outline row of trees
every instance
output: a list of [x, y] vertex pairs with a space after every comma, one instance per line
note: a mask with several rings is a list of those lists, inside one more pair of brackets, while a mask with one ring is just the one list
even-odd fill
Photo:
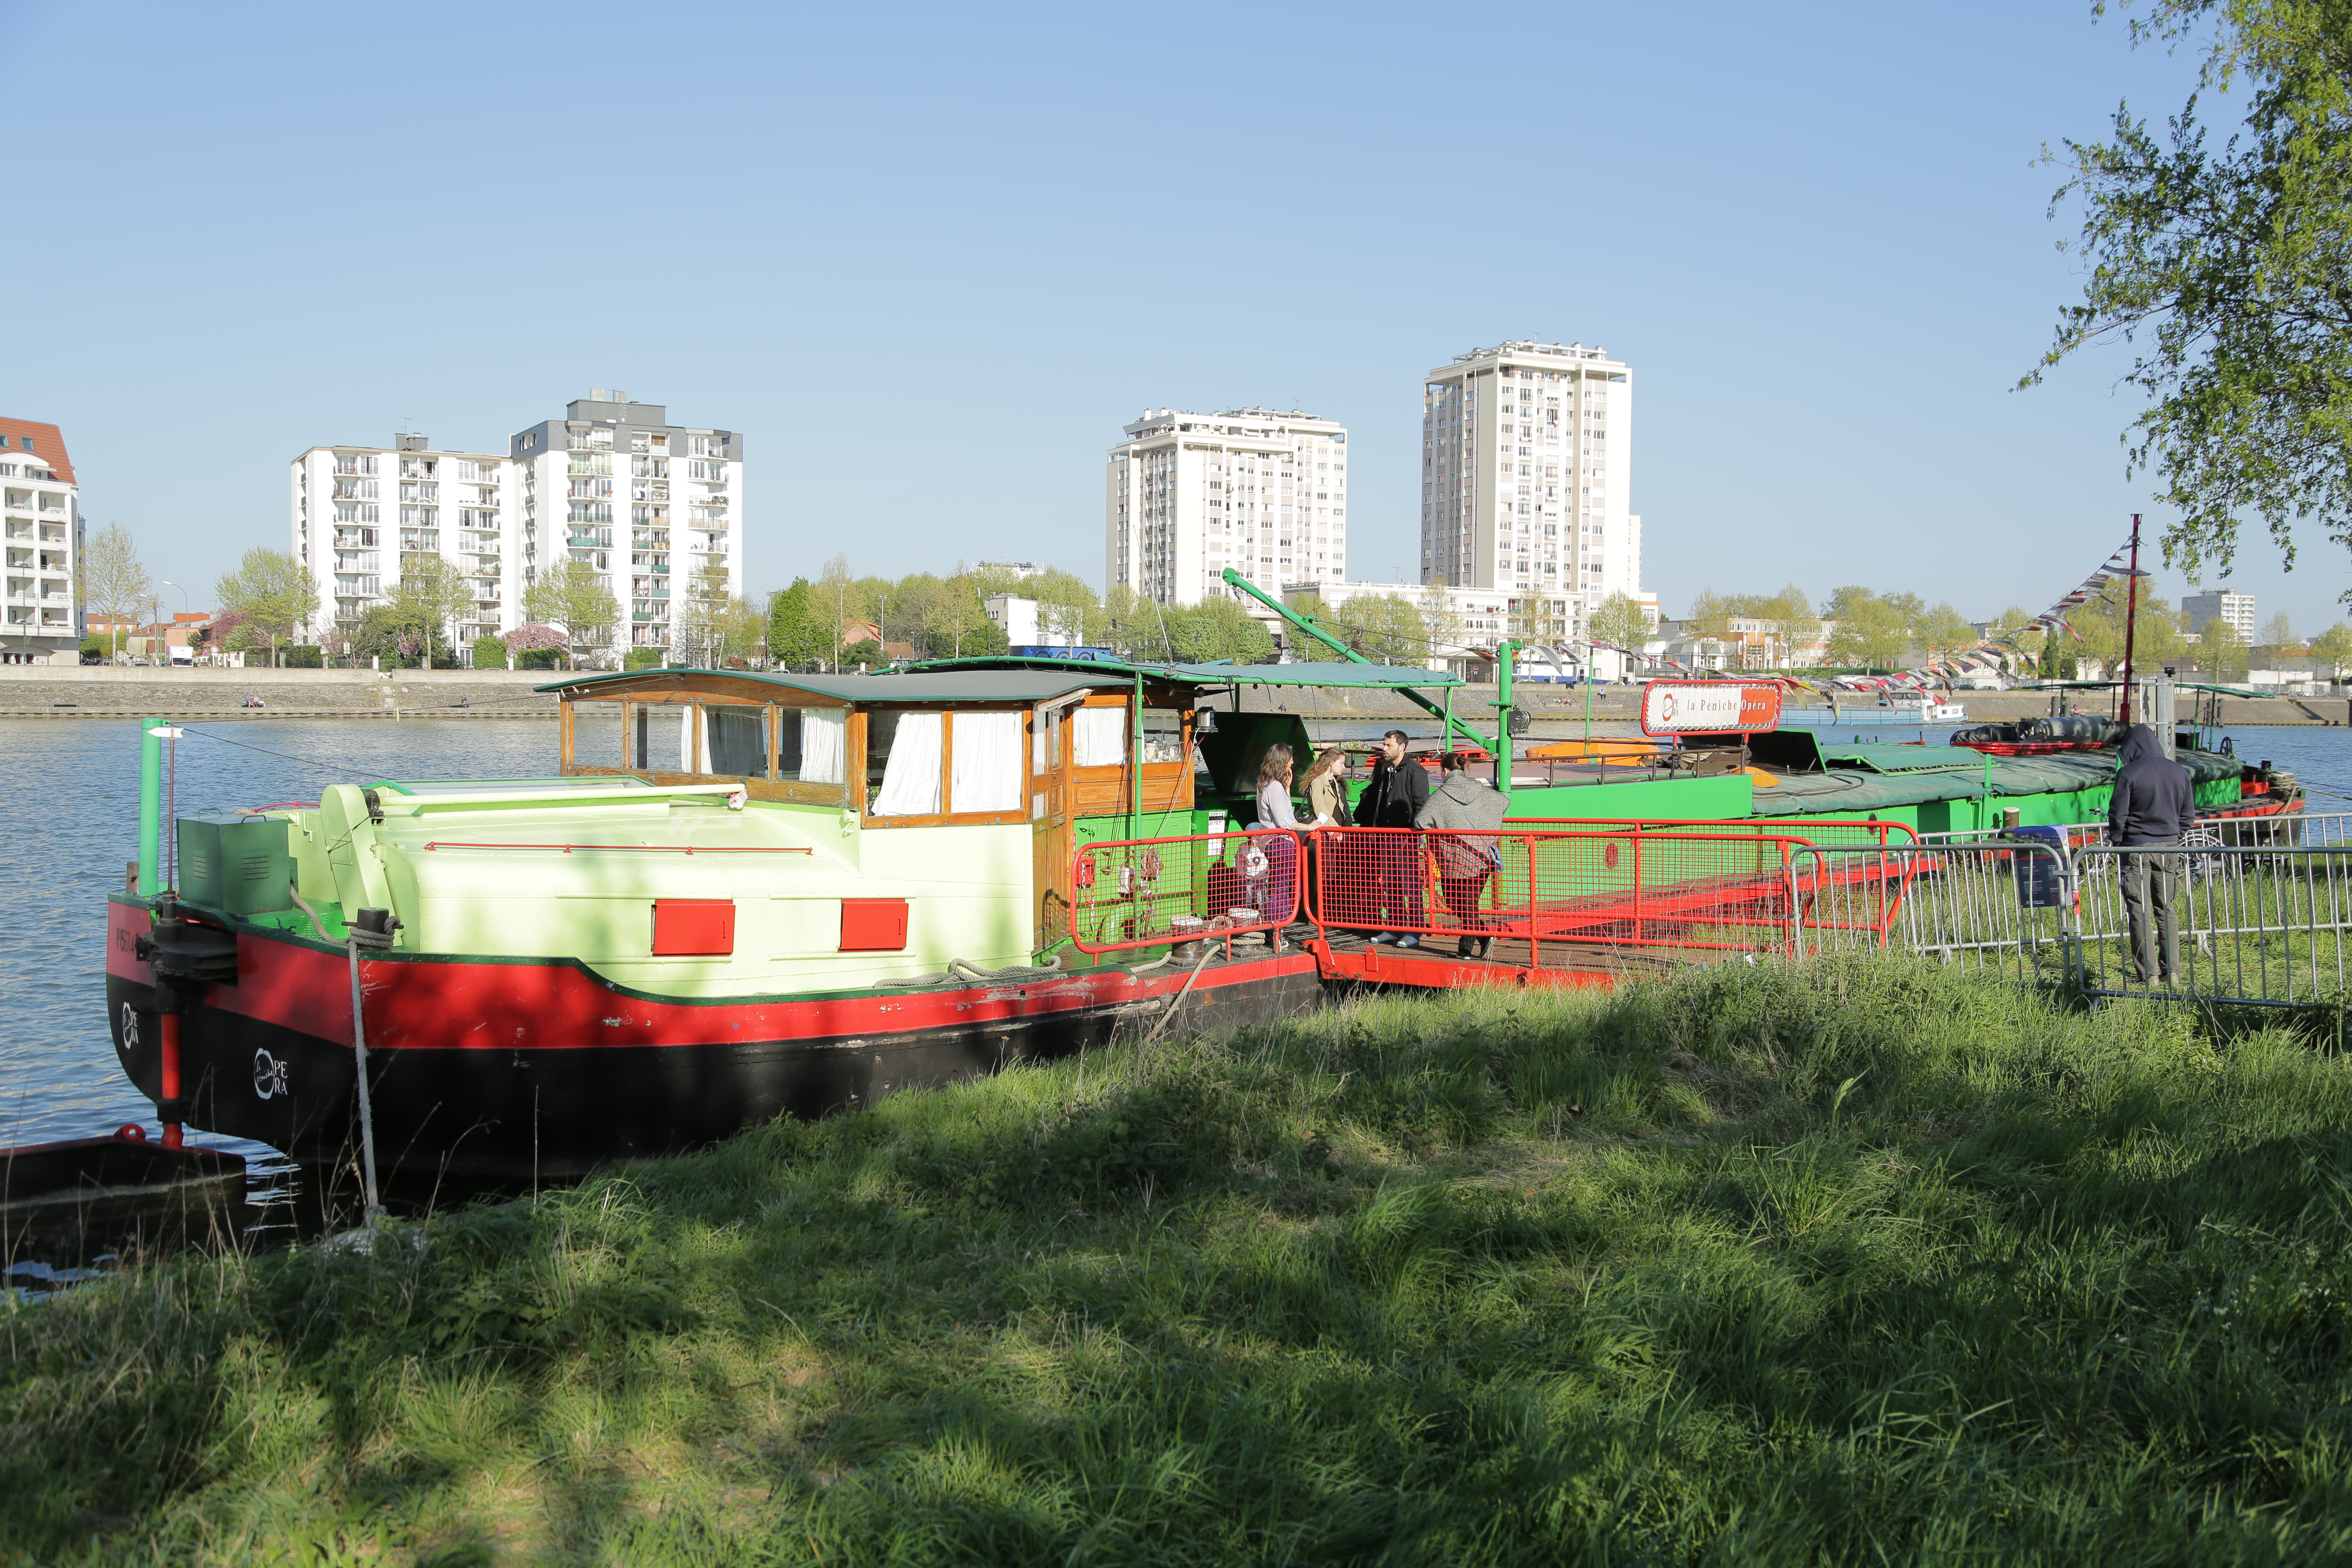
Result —
[[1772, 623], [1776, 665], [1812, 663], [1811, 649], [1832, 668], [1892, 669], [1912, 660], [1945, 658], [1975, 648], [1989, 638], [2004, 640], [2015, 649], [2009, 662], [2021, 673], [2071, 678], [2087, 662], [2107, 670], [2121, 666], [2128, 618], [2135, 661], [2143, 668], [2187, 663], [2217, 679], [2242, 679], [2256, 661], [2307, 657], [2333, 673], [2352, 665], [2352, 627], [2340, 623], [2307, 643], [2296, 637], [2289, 616], [2277, 613], [2251, 645], [2226, 622], [2211, 618], [2193, 626], [2170, 601], [2145, 592], [2132, 606], [2123, 584], [2110, 582], [2070, 615], [2068, 629], [2052, 635], [2032, 623], [2033, 612], [2014, 605], [1980, 628], [1948, 603], [1928, 604], [1914, 594], [1882, 594], [1862, 586], [1839, 587], [1817, 610], [1793, 584], [1773, 595], [1726, 595], [1705, 589], [1694, 598], [1686, 623], [1696, 637], [1732, 640], [1736, 622], [1746, 618]]
[[[331, 626], [320, 637], [320, 652], [339, 658], [395, 658], [449, 663], [458, 626], [471, 617], [476, 589], [458, 568], [435, 552], [404, 554], [393, 593], [350, 626]], [[611, 587], [588, 563], [565, 560], [545, 570], [524, 592], [525, 626], [476, 639], [472, 654], [477, 666], [503, 666], [513, 652], [551, 649], [568, 659], [608, 647], [627, 621]], [[209, 633], [214, 645], [233, 652], [268, 652], [273, 668], [319, 615], [321, 603], [310, 574], [289, 552], [256, 546], [215, 584], [219, 610]], [[688, 581], [676, 605], [675, 654], [648, 649], [644, 656], [711, 665], [761, 658], [767, 634], [767, 614], [734, 590], [723, 568], [706, 561]], [[111, 521], [90, 537], [80, 560], [77, 584], [85, 609], [115, 624], [161, 619], [160, 587], [129, 531]], [[108, 656], [120, 652], [121, 633], [110, 631]]]
[[1273, 657], [1275, 644], [1264, 626], [1230, 600], [1218, 600], [1186, 608], [1163, 608], [1121, 586], [1105, 598], [1073, 574], [1055, 568], [1024, 574], [1004, 567], [960, 565], [946, 577], [922, 572], [894, 579], [854, 574], [845, 555], [835, 555], [814, 580], [801, 578], [771, 597], [767, 619], [767, 649], [776, 663], [793, 668], [852, 668], [881, 662], [889, 648], [905, 647], [920, 658], [971, 657], [1005, 652], [1010, 639], [986, 615], [987, 598], [1011, 593], [1039, 603], [1039, 636], [1052, 641], [1105, 647], [1119, 657], [1198, 662], [1228, 659], [1251, 663]]

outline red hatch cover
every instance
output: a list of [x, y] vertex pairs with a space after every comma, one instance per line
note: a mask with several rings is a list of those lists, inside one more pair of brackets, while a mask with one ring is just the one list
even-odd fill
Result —
[[735, 905], [731, 900], [656, 900], [653, 907], [653, 953], [656, 956], [730, 956], [734, 949]]
[[901, 899], [843, 900], [841, 909], [840, 952], [867, 951], [894, 952], [906, 949], [909, 902]]

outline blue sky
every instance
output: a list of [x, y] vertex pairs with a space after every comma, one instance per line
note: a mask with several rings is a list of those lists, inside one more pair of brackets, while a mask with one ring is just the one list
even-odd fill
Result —
[[[1049, 559], [1101, 581], [1100, 454], [1144, 406], [1298, 405], [1352, 427], [1352, 575], [1390, 578], [1417, 563], [1419, 377], [1462, 350], [1515, 336], [1600, 342], [1635, 367], [1634, 504], [1647, 521], [1646, 582], [1675, 609], [1699, 588], [1906, 588], [1979, 615], [2047, 603], [2106, 555], [2147, 490], [2125, 480], [2117, 435], [2136, 409], [2112, 354], [2013, 393], [2080, 279], [2044, 210], [2058, 174], [2034, 162], [2044, 142], [2099, 132], [2119, 98], [2158, 117], [2178, 108], [2192, 73], [2079, 5], [1351, 7], [499, 6], [135, 6], [0, 0], [0, 57], [18, 94], [8, 139], [16, 186], [35, 202], [0, 260], [11, 308], [0, 413], [63, 425], [93, 518], [131, 526], [163, 576], [205, 587], [251, 542], [286, 543], [286, 459], [308, 446], [421, 430], [446, 447], [490, 447], [598, 384], [747, 434], [750, 585], [772, 588], [845, 550], [861, 573], [947, 568], [961, 557]], [[2316, 537], [2292, 576], [2254, 540], [2233, 581], [2311, 631], [2335, 619], [2346, 563]]]

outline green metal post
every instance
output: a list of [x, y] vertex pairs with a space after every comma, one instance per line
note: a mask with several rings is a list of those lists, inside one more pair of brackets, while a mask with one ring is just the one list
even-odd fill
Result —
[[1520, 645], [1511, 640], [1504, 640], [1497, 647], [1497, 711], [1496, 789], [1507, 795], [1510, 792], [1512, 766], [1512, 741], [1510, 727], [1513, 683], [1513, 656]]
[[1586, 692], [1583, 733], [1585, 748], [1584, 760], [1589, 763], [1591, 760], [1590, 747], [1593, 697], [1593, 670], [1597, 657], [1597, 644], [1588, 639], [1588, 654], [1584, 668], [1584, 681]]
[[[1223, 581], [1230, 586], [1266, 605], [1286, 622], [1325, 645], [1347, 661], [1368, 665], [1373, 663], [1329, 635], [1318, 626], [1258, 589], [1234, 569], [1227, 568], [1223, 573]], [[1440, 718], [1445, 728], [1443, 739], [1449, 742], [1455, 730], [1481, 748], [1495, 749], [1492, 742], [1450, 712], [1450, 700], [1442, 707], [1413, 688], [1401, 686], [1393, 689], [1431, 714]]]
[[161, 820], [163, 813], [163, 731], [166, 726], [162, 720], [152, 717], [142, 719], [139, 839], [139, 894], [152, 898], [162, 892], [161, 855]]

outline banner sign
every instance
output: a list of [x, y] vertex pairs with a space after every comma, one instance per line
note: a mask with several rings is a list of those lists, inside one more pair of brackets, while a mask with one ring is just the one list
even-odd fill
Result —
[[1721, 681], [1652, 681], [1643, 686], [1641, 722], [1643, 733], [1654, 737], [1693, 732], [1763, 732], [1775, 729], [1781, 714], [1781, 689], [1777, 684]]

